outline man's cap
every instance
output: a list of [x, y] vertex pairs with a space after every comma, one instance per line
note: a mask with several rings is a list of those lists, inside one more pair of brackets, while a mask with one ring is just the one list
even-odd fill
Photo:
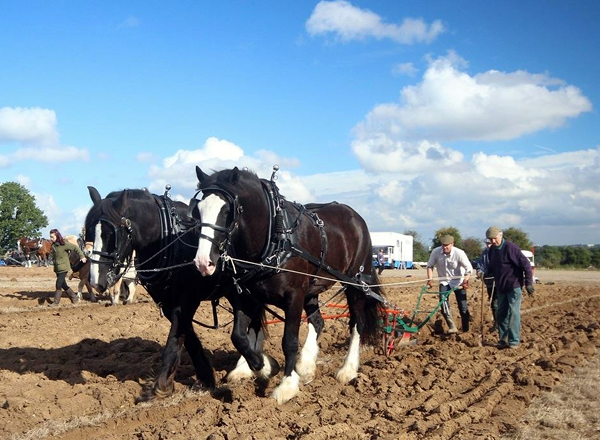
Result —
[[486, 232], [486, 236], [488, 239], [492, 239], [497, 237], [503, 231], [497, 226], [492, 226], [488, 228]]
[[446, 245], [453, 243], [454, 243], [454, 237], [451, 235], [447, 235], [449, 234], [442, 236], [440, 240], [441, 244]]

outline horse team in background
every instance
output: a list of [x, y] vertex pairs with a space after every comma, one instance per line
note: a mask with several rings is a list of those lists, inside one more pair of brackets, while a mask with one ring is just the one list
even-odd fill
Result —
[[[73, 253], [69, 255], [72, 272], [69, 276], [69, 280], [76, 278], [80, 280], [78, 286], [77, 294], [79, 299], [83, 299], [83, 289], [86, 288], [89, 296], [89, 300], [96, 303], [98, 300], [90, 283], [90, 257], [92, 256], [93, 242], [84, 242], [81, 238], [74, 235], [66, 235], [64, 241], [68, 241], [80, 247], [88, 259], [85, 263], [82, 263], [77, 255]], [[107, 291], [112, 304], [117, 306], [122, 298], [123, 304], [129, 304], [134, 302], [136, 290], [136, 271], [133, 263], [127, 269], [123, 276]]]
[[26, 237], [21, 237], [17, 242], [17, 246], [19, 253], [22, 253], [25, 257], [25, 267], [31, 267], [31, 258], [33, 254], [36, 257], [39, 268], [42, 264], [46, 267], [48, 267], [48, 258], [51, 254], [51, 249], [52, 243], [50, 240], [43, 238], [29, 239]]
[[[70, 253], [69, 258], [72, 272], [69, 275], [69, 281], [74, 278], [79, 279], [77, 294], [80, 300], [84, 298], [83, 294], [85, 287], [87, 289], [89, 300], [96, 303], [98, 299], [90, 282], [90, 262], [89, 258], [92, 254], [93, 242], [86, 242], [81, 238], [75, 235], [66, 235], [64, 239], [80, 248], [89, 259], [83, 264], [76, 253]], [[25, 237], [21, 237], [17, 242], [18, 253], [22, 256], [23, 261], [21, 264], [26, 267], [32, 267], [32, 255], [36, 257], [38, 264], [38, 268], [42, 266], [47, 267], [51, 264], [52, 242], [46, 238], [29, 239]], [[137, 279], [135, 266], [132, 259], [132, 262], [125, 272], [107, 292], [112, 304], [116, 305], [123, 301], [123, 305], [133, 303], [135, 299]]]

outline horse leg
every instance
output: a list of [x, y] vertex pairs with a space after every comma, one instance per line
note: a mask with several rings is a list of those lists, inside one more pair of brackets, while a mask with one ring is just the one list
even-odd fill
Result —
[[308, 384], [314, 379], [316, 371], [316, 364], [319, 351], [318, 340], [324, 326], [324, 321], [322, 317], [318, 303], [318, 296], [306, 301], [304, 308], [305, 312], [308, 318], [308, 333], [304, 344], [300, 354], [300, 358], [296, 365], [295, 369], [304, 384]]
[[184, 331], [181, 324], [181, 307], [178, 306], [171, 310], [164, 309], [165, 315], [171, 322], [171, 326], [165, 347], [162, 353], [161, 370], [155, 380], [151, 389], [143, 392], [141, 396], [137, 399], [137, 403], [145, 401], [150, 401], [156, 398], [165, 398], [172, 394], [174, 387], [174, 378], [179, 365], [183, 348], [185, 337]]
[[[195, 313], [199, 306], [200, 302], [198, 295], [191, 295], [185, 303], [183, 308], [186, 312], [182, 316], [180, 321], [185, 337], [184, 345], [190, 357], [195, 368], [197, 383], [193, 388], [198, 388], [198, 385], [211, 389], [215, 389], [216, 383], [213, 368], [210, 361], [206, 355], [202, 344], [194, 330], [192, 321]], [[131, 284], [135, 285], [132, 279]]]
[[123, 282], [122, 278], [119, 278], [115, 284], [110, 288], [109, 289], [109, 294], [111, 301], [112, 305], [118, 305], [120, 299], [122, 282]]
[[235, 367], [227, 376], [227, 381], [232, 382], [253, 377], [257, 377], [268, 379], [279, 372], [279, 365], [276, 360], [263, 352], [264, 334], [262, 327], [262, 307], [251, 301], [243, 306], [239, 299], [232, 299], [232, 305], [234, 309], [234, 326], [231, 338], [234, 345], [241, 355]]
[[[89, 284], [89, 280], [85, 280], [84, 283], [90, 296], [90, 301], [93, 302], [97, 302], [98, 300], [96, 296], [90, 283]], [[83, 292], [83, 287], [82, 290]]]
[[358, 374], [358, 370], [360, 363], [360, 342], [364, 327], [364, 297], [360, 292], [357, 294], [355, 289], [349, 287], [346, 292], [350, 315], [349, 330], [350, 328], [350, 340], [348, 352], [344, 361], [343, 365], [337, 373], [336, 378], [340, 383], [345, 384], [356, 378]]
[[136, 291], [136, 287], [135, 280], [131, 279], [126, 279], [124, 282], [126, 289], [127, 295], [125, 301], [124, 299], [124, 304], [129, 304], [133, 303]]
[[285, 359], [284, 376], [280, 384], [274, 390], [272, 396], [279, 404], [283, 404], [296, 396], [299, 392], [299, 387], [300, 377], [295, 370], [298, 353], [299, 344], [298, 339], [299, 329], [301, 320], [302, 306], [300, 295], [296, 292], [296, 298], [290, 305], [286, 311], [285, 315], [286, 319], [284, 326], [284, 335], [282, 341], [282, 347]]
[[83, 297], [83, 289], [86, 284], [86, 282], [85, 280], [80, 278], [78, 285], [77, 295], [80, 301]]

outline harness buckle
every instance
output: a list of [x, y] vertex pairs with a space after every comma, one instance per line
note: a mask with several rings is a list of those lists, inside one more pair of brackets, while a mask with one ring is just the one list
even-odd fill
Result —
[[233, 282], [238, 294], [242, 294], [243, 293], [243, 289], [242, 288], [238, 283], [238, 279], [232, 277]]

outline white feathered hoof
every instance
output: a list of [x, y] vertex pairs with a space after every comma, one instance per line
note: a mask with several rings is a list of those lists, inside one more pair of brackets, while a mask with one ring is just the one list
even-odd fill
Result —
[[299, 377], [295, 371], [293, 371], [291, 376], [285, 376], [279, 386], [274, 389], [272, 396], [280, 405], [290, 400], [294, 397], [299, 393]]
[[313, 381], [316, 375], [316, 364], [309, 362], [301, 362], [297, 364], [295, 369], [299, 376], [303, 384], [308, 384]]
[[261, 370], [255, 373], [256, 377], [264, 379], [269, 379], [274, 376], [277, 375], [280, 370], [280, 366], [278, 362], [272, 357], [266, 354], [263, 354], [264, 366]]
[[336, 379], [342, 384], [346, 384], [355, 379], [358, 375], [356, 369], [351, 368], [347, 367], [343, 367], [337, 372], [336, 377]]
[[240, 381], [254, 377], [254, 374], [243, 356], [241, 356], [238, 361], [235, 368], [229, 372], [226, 378], [227, 382], [231, 383]]

